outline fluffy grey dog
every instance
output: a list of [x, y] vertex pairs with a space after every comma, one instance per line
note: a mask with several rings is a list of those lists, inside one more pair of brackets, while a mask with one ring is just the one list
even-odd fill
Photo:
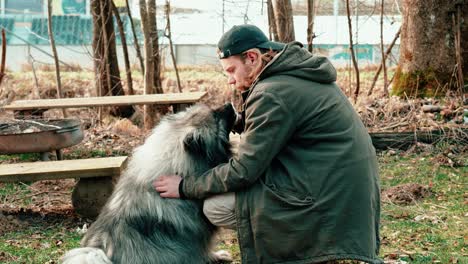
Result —
[[81, 242], [82, 247], [69, 251], [62, 259], [64, 264], [131, 263], [141, 264], [145, 263], [190, 264], [206, 263], [230, 259], [229, 253], [214, 253], [210, 252], [211, 240], [215, 229], [202, 214], [202, 201], [161, 198], [152, 186], [152, 182], [160, 175], [181, 175], [185, 177], [197, 177], [216, 165], [227, 161], [231, 155], [231, 146], [229, 142], [229, 133], [236, 120], [236, 113], [231, 103], [214, 110], [202, 104], [193, 106], [185, 111], [165, 117], [146, 140], [144, 144], [135, 149], [127, 168], [119, 180], [114, 191], [95, 222], [90, 227]]

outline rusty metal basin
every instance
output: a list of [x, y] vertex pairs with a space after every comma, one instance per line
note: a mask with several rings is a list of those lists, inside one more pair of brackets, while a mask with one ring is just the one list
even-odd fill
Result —
[[[62, 148], [69, 147], [77, 144], [83, 140], [83, 133], [80, 120], [76, 119], [64, 119], [44, 120], [40, 120], [28, 121], [33, 122], [46, 124], [47, 130], [30, 132], [26, 131], [18, 133], [2, 133], [2, 130], [6, 130], [13, 123], [0, 123], [0, 154], [14, 154], [21, 153], [48, 152], [58, 150]], [[18, 121], [19, 122], [29, 122], [27, 121]]]

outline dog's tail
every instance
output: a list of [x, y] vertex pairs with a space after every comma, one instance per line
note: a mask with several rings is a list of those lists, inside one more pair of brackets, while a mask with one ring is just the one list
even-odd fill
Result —
[[61, 264], [112, 264], [111, 260], [110, 260], [102, 250], [98, 248], [88, 247], [82, 248], [77, 248], [67, 252], [61, 260]]

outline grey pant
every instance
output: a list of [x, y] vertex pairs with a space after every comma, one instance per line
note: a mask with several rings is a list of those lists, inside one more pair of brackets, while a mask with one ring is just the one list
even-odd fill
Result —
[[203, 207], [203, 211], [205, 215], [212, 224], [216, 226], [232, 229], [236, 229], [235, 199], [235, 193], [231, 192], [213, 196], [205, 199]]

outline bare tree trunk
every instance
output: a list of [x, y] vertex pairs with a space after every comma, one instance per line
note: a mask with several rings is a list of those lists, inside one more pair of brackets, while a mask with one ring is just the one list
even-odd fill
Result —
[[142, 56], [140, 47], [136, 33], [132, 15], [128, 0], [124, 0], [126, 1], [126, 5], [129, 18], [133, 36], [134, 40], [134, 43], [138, 59], [139, 59], [141, 71], [144, 72], [145, 70], [144, 65], [144, 61]]
[[351, 18], [349, 4], [349, 0], [346, 0], [346, 5], [348, 22], [349, 34], [350, 43], [350, 47], [349, 47], [352, 60], [353, 64], [356, 74], [356, 88], [354, 94], [354, 101], [356, 104], [359, 93], [360, 87], [360, 79], [359, 70], [356, 58], [353, 47], [352, 28]]
[[[456, 15], [457, 11], [457, 4], [460, 4], [461, 12], [460, 16], [464, 22], [461, 26], [462, 30], [468, 28], [468, 4], [463, 4], [459, 1], [447, 0], [432, 1], [418, 0], [403, 0], [403, 18], [401, 34], [400, 51], [400, 61], [395, 74], [395, 78], [391, 93], [402, 96], [413, 96], [417, 97], [436, 96], [445, 94], [449, 90], [455, 91], [458, 89], [456, 69], [457, 68], [456, 49], [456, 30], [453, 26], [452, 19], [452, 15]], [[468, 43], [468, 34], [461, 34], [461, 43]], [[464, 53], [462, 60], [468, 61], [468, 53]], [[465, 67], [464, 72], [468, 70]]]
[[[103, 66], [102, 62], [103, 58], [102, 31], [102, 18], [100, 14], [100, 0], [94, 0], [90, 2], [90, 10], [92, 14], [93, 20], [93, 36], [92, 47], [93, 49], [95, 81], [96, 96], [102, 96], [102, 92], [105, 88], [104, 78], [105, 72], [103, 72]], [[98, 107], [98, 117], [100, 123], [102, 120], [102, 107]]]
[[[385, 53], [382, 59], [384, 61], [386, 61], [387, 58], [400, 35], [401, 29], [401, 27], [396, 34], [394, 38], [389, 46], [385, 52]], [[383, 62], [382, 62], [377, 70], [375, 75], [374, 76], [373, 80], [367, 95], [371, 95], [374, 87], [376, 83], [382, 69]], [[391, 82], [388, 82], [388, 84], [389, 86]], [[393, 79], [394, 75], [392, 78]]]
[[96, 96], [102, 96], [101, 91], [103, 90], [102, 85], [102, 76], [100, 71], [101, 67], [102, 56], [100, 54], [103, 52], [100, 50], [102, 47], [102, 32], [101, 27], [102, 27], [101, 23], [100, 8], [99, 0], [94, 0], [90, 2], [90, 9], [93, 19], [93, 34], [92, 47], [93, 51], [95, 80]]
[[[142, 29], [144, 36], [145, 60], [144, 85], [144, 90], [145, 94], [154, 94], [154, 84], [153, 80], [154, 70], [153, 64], [154, 57], [152, 56], [153, 52], [153, 43], [151, 37], [147, 8], [146, 1], [144, 0], [139, 0], [141, 23]], [[154, 108], [150, 105], [144, 105], [144, 127], [148, 130], [153, 128], [155, 124], [154, 119], [156, 112]]]
[[290, 0], [273, 0], [273, 8], [276, 21], [276, 26], [278, 30], [279, 41], [282, 42], [287, 43], [295, 40], [295, 36], [293, 20], [292, 7]]
[[150, 33], [153, 47], [153, 68], [154, 66], [153, 82], [156, 93], [163, 93], [162, 87], [161, 76], [162, 71], [161, 70], [161, 57], [159, 47], [159, 39], [157, 27], [156, 16], [156, 0], [149, 0], [148, 3], [147, 10]]
[[127, 80], [128, 92], [129, 96], [134, 94], [133, 85], [130, 62], [129, 61], [128, 50], [125, 33], [123, 23], [120, 16], [119, 12], [113, 1], [114, 0], [111, 0], [112, 8], [112, 10], [116, 19], [121, 39], [122, 44], [122, 48], [124, 57], [124, 61], [126, 70], [126, 76]]
[[101, 21], [102, 23], [102, 29], [103, 33], [102, 37], [103, 53], [104, 51], [103, 58], [101, 61], [102, 68], [105, 72], [104, 76], [106, 77], [105, 80], [107, 89], [105, 92], [101, 91], [101, 92], [104, 96], [108, 96], [112, 90], [113, 86], [112, 86], [110, 69], [109, 54], [109, 37], [106, 25], [108, 20], [112, 20], [111, 19], [106, 12], [107, 3], [105, 2], [108, 0], [101, 0], [100, 3], [100, 15], [102, 19]]
[[[48, 9], [48, 33], [51, 47], [53, 54], [54, 59], [56, 76], [57, 86], [57, 97], [59, 98], [63, 98], [63, 93], [62, 89], [59, 65], [58, 56], [56, 48], [55, 41], [53, 34], [52, 27], [52, 0], [48, 0], [47, 11]], [[64, 118], [66, 118], [67, 114], [66, 109], [62, 109], [62, 113]]]
[[279, 41], [278, 30], [276, 24], [276, 22], [272, 0], [267, 0], [268, 19], [269, 29], [269, 35], [270, 40]]
[[313, 31], [314, 26], [315, 12], [314, 0], [307, 0], [307, 10], [308, 8], [307, 14], [308, 20], [307, 35], [307, 39], [308, 51], [312, 53], [313, 53], [313, 40], [315, 37], [315, 35]]
[[382, 59], [382, 63], [381, 63], [384, 73], [384, 96], [387, 97], [389, 93], [388, 92], [387, 83], [388, 85], [387, 75], [387, 71], [384, 51], [383, 36], [383, 28], [384, 8], [384, 0], [381, 0], [381, 4], [380, 31], [380, 42]]
[[171, 36], [170, 17], [170, 2], [167, 0], [166, 1], [166, 16], [167, 20], [166, 25], [166, 36], [169, 40], [170, 51], [173, 63], [174, 70], [176, 75], [177, 83], [179, 92], [182, 92], [182, 88], [181, 86], [179, 74], [177, 66], [177, 64], [173, 48], [172, 38]]
[[[91, 8], [93, 19], [93, 42], [94, 62], [97, 93], [98, 96], [117, 96], [125, 94], [122, 86], [118, 64], [115, 39], [114, 28], [112, 17], [112, 12], [110, 0], [91, 0]], [[130, 117], [134, 112], [133, 106], [117, 106], [111, 108], [111, 114], [116, 116], [125, 117]]]

